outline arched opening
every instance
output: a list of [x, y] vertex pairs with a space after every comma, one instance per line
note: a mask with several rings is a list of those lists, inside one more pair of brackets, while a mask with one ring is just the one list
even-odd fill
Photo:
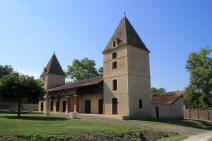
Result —
[[118, 102], [117, 98], [113, 98], [112, 101], [112, 114], [117, 114], [118, 113], [118, 109], [117, 111], [118, 107]]
[[56, 103], [56, 112], [59, 112], [59, 99]]
[[51, 102], [51, 110], [53, 113], [53, 99]]
[[43, 102], [41, 102], [41, 111], [43, 111]]
[[91, 113], [91, 101], [89, 100], [85, 100], [85, 113]]
[[66, 101], [63, 101], [63, 108], [62, 112], [65, 112], [66, 110]]
[[99, 99], [98, 103], [99, 105], [99, 112], [97, 113], [102, 114], [103, 114], [103, 99]]

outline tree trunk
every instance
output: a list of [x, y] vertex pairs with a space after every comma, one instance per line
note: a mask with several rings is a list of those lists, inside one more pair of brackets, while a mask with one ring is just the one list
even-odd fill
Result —
[[19, 94], [18, 99], [18, 118], [22, 117], [21, 116], [21, 99]]

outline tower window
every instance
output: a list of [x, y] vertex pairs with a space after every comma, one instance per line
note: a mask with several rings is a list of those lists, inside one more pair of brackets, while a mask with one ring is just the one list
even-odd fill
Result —
[[142, 99], [139, 99], [139, 109], [142, 109]]
[[115, 51], [112, 55], [112, 59], [118, 58], [117, 57], [117, 53]]
[[112, 44], [113, 47], [116, 47], [116, 41], [114, 40]]
[[116, 69], [117, 67], [117, 62], [113, 62], [112, 65], [112, 69]]
[[115, 80], [117, 79], [113, 80], [113, 89], [114, 91], [117, 90], [117, 80]]

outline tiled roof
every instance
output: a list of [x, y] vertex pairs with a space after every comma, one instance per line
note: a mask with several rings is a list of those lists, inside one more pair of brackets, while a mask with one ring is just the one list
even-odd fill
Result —
[[149, 52], [149, 51], [146, 47], [133, 27], [130, 23], [126, 16], [124, 16], [121, 21], [119, 25], [115, 31], [107, 46], [103, 52], [105, 52], [111, 49], [112, 49], [112, 43], [114, 39], [118, 40], [119, 41], [119, 45], [122, 45], [127, 44], [132, 45], [145, 50]]
[[172, 104], [180, 98], [183, 97], [184, 93], [184, 91], [177, 91], [173, 92], [169, 92], [157, 94], [152, 94], [152, 98], [151, 102], [152, 104], [165, 105], [170, 105]]
[[65, 76], [65, 74], [62, 69], [58, 60], [55, 54], [54, 53], [46, 67], [44, 69], [43, 74], [42, 72], [41, 77], [47, 74], [50, 74], [63, 75]]
[[58, 91], [60, 90], [64, 90], [68, 89], [81, 87], [93, 85], [103, 82], [103, 77], [95, 77], [97, 78], [93, 78], [84, 80], [77, 81], [72, 83], [66, 83], [60, 86], [54, 88], [48, 89], [48, 92]]

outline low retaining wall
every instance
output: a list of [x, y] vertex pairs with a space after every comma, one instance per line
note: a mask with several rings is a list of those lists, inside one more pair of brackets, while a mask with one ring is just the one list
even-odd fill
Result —
[[184, 113], [184, 117], [187, 118], [195, 119], [208, 120], [212, 120], [212, 110], [202, 109], [185, 109]]
[[[27, 104], [23, 103], [22, 105], [21, 103], [21, 110], [28, 111], [29, 110], [33, 111], [37, 111], [38, 109], [38, 104]], [[13, 109], [17, 109], [18, 105], [17, 107], [17, 103], [0, 103], [0, 109], [9, 109], [9, 110]]]

